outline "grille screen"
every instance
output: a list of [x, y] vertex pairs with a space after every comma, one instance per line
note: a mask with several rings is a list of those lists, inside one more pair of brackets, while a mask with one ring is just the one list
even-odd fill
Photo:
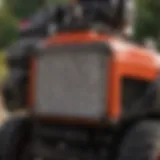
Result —
[[152, 99], [152, 88], [150, 88], [150, 82], [142, 80], [126, 78], [125, 77], [122, 81], [122, 98], [123, 114], [126, 115], [133, 115], [142, 111], [147, 110], [147, 106], [150, 107], [151, 107]]
[[54, 52], [46, 53], [42, 55], [38, 58], [38, 64], [36, 98], [36, 113], [53, 115], [60, 116], [67, 116], [85, 118], [92, 118], [96, 119], [102, 117], [104, 113], [104, 108], [106, 85], [107, 84], [106, 79], [106, 55], [95, 51], [78, 51], [78, 48], [76, 51], [72, 51], [66, 50]]

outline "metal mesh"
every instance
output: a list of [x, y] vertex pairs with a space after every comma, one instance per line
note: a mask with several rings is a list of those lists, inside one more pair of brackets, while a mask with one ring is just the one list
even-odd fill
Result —
[[107, 84], [106, 79], [106, 57], [104, 54], [95, 52], [95, 53], [91, 52], [83, 53], [77, 52], [75, 53], [67, 51], [65, 53], [64, 51], [60, 53], [47, 53], [39, 57], [38, 62], [37, 84], [36, 95], [36, 112], [43, 114], [55, 115], [64, 116], [92, 118], [100, 118], [104, 112], [105, 92], [106, 88], [105, 84]]
[[122, 85], [123, 89], [122, 94], [122, 98], [123, 114], [126, 115], [132, 115], [143, 112], [152, 106], [153, 101], [153, 97], [155, 97], [154, 92], [154, 86], [151, 86], [150, 82], [142, 80], [136, 79], [124, 78], [122, 81]]

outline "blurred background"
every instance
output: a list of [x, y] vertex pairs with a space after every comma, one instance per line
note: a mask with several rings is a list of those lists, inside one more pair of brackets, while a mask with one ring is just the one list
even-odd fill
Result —
[[[19, 39], [18, 29], [19, 27], [19, 22], [26, 19], [34, 14], [38, 10], [44, 7], [44, 6], [48, 6], [53, 5], [57, 3], [66, 3], [70, 0], [0, 0], [0, 85], [7, 75], [8, 73], [7, 64], [5, 59], [6, 55], [6, 49], [10, 44]], [[126, 0], [126, 27], [124, 31], [127, 34], [136, 42], [142, 44], [146, 45], [160, 51], [160, 23], [159, 19], [160, 15], [160, 0]], [[3, 107], [3, 102], [4, 101], [0, 100], [1, 104], [0, 109], [0, 122], [8, 114]]]

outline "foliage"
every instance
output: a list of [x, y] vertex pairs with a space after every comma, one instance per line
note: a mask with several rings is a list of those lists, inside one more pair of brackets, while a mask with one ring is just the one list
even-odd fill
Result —
[[136, 7], [137, 13], [135, 27], [135, 38], [136, 40], [141, 42], [142, 41], [146, 38], [152, 38], [157, 41], [157, 43], [159, 42], [160, 38], [160, 20], [159, 22], [158, 18], [160, 15], [160, 1], [158, 0], [136, 0]]
[[6, 5], [13, 15], [19, 19], [23, 19], [22, 18], [31, 16], [35, 11], [36, 10], [40, 7], [44, 5], [45, 0], [6, 0], [5, 3]]
[[18, 35], [17, 34], [17, 22], [15, 18], [15, 17], [12, 16], [7, 9], [4, 8], [0, 10], [0, 48], [5, 47], [10, 43], [16, 39]]
[[4, 81], [3, 80], [7, 77], [8, 73], [8, 69], [6, 61], [6, 55], [4, 51], [0, 51], [0, 83]]
[[50, 3], [62, 3], [70, 1], [68, 0], [5, 0], [5, 4], [14, 16], [18, 18], [19, 19], [21, 19], [25, 17], [29, 17], [38, 9], [44, 6], [45, 5], [50, 5]]

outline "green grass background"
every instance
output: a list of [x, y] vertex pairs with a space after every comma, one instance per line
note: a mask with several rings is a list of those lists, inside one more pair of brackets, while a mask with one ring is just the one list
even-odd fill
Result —
[[2, 83], [4, 81], [8, 74], [8, 69], [6, 59], [6, 55], [4, 51], [0, 51], [0, 83]]

